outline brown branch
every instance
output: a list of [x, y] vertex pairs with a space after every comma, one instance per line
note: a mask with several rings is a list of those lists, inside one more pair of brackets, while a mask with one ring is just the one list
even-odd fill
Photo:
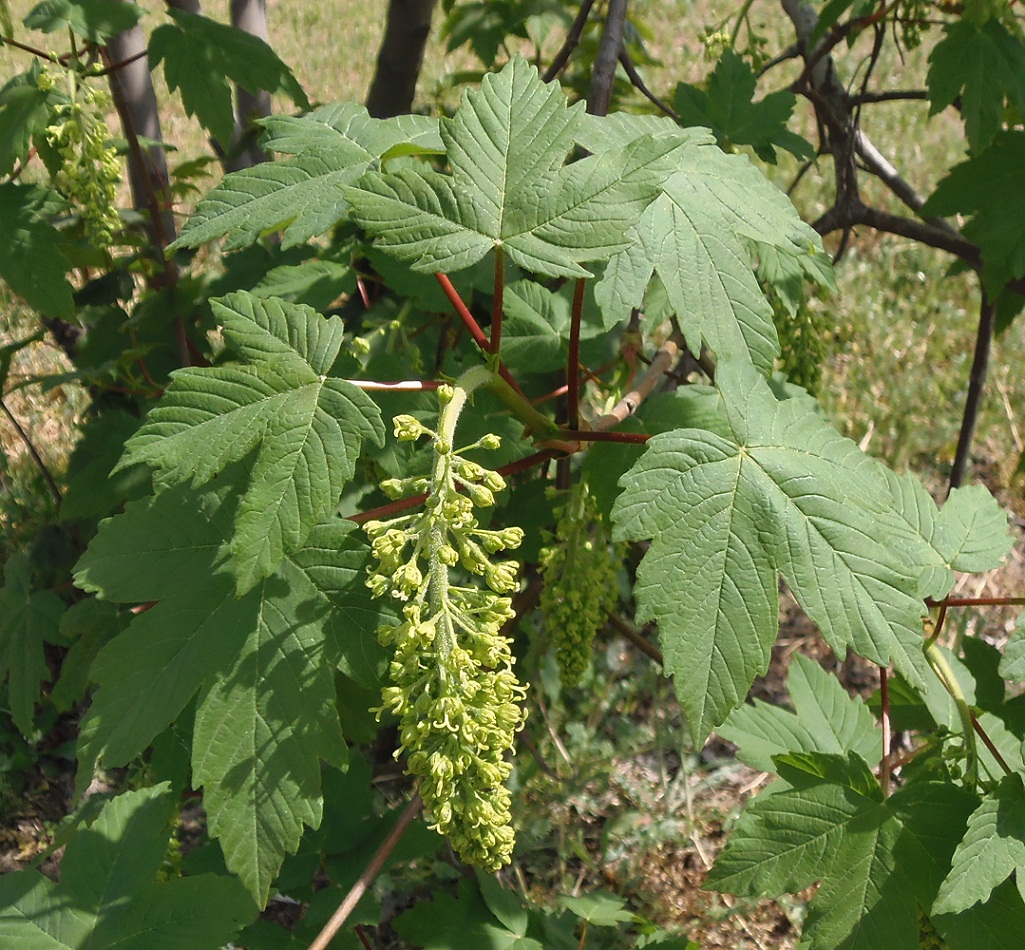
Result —
[[927, 92], [923, 90], [894, 90], [874, 93], [864, 92], [852, 97], [852, 103], [856, 105], [888, 102], [892, 101], [927, 100]]
[[615, 78], [615, 71], [622, 50], [627, 8], [627, 0], [610, 0], [604, 28], [594, 62], [590, 92], [586, 109], [590, 114], [600, 116], [607, 115], [611, 101]]
[[676, 365], [681, 357], [681, 348], [675, 340], [671, 338], [662, 345], [653, 358], [644, 375], [631, 391], [621, 398], [617, 404], [608, 412], [594, 421], [593, 428], [598, 431], [608, 431], [629, 417], [635, 414], [644, 400]]
[[17, 41], [10, 37], [0, 36], [0, 43], [5, 44], [29, 53], [37, 57], [58, 65], [63, 65], [63, 61], [60, 57], [54, 56], [38, 48]]
[[584, 0], [562, 46], [556, 55], [551, 64], [542, 77], [543, 81], [547, 83], [552, 81], [557, 77], [568, 61], [570, 56], [577, 46], [595, 0]]
[[309, 946], [308, 950], [325, 950], [353, 911], [382, 868], [399, 841], [423, 806], [423, 801], [417, 792], [408, 804], [338, 908], [318, 935]]
[[610, 613], [606, 622], [618, 633], [637, 647], [642, 652], [661, 666], [665, 666], [662, 652], [647, 640], [639, 630], [614, 613]]
[[0, 409], [5, 414], [31, 455], [59, 509], [62, 499], [60, 489], [29, 435], [3, 400], [0, 398]]
[[625, 46], [621, 51], [619, 61], [631, 82], [637, 90], [659, 109], [675, 121], [680, 122], [680, 116], [674, 109], [650, 91], [637, 70]]
[[980, 307], [980, 313], [975, 347], [961, 426], [948, 486], [948, 492], [962, 484], [967, 470], [972, 442], [981, 404], [985, 384], [997, 310], [996, 301], [991, 301], [983, 289]]

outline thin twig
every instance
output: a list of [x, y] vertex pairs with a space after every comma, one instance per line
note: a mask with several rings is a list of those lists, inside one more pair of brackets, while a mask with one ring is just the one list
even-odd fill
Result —
[[659, 348], [644, 375], [632, 390], [624, 396], [620, 400], [610, 411], [594, 421], [593, 428], [598, 431], [606, 431], [617, 425], [636, 412], [644, 400], [676, 365], [681, 355], [681, 349], [677, 342], [671, 338]]
[[642, 652], [661, 666], [664, 666], [664, 658], [660, 650], [652, 644], [632, 625], [615, 613], [610, 613], [606, 622], [618, 633], [637, 647]]
[[973, 729], [983, 742], [1001, 767], [1006, 775], [1012, 775], [1013, 771], [1010, 767], [980, 723], [974, 712], [969, 711]]
[[983, 395], [997, 310], [996, 300], [991, 301], [983, 289], [980, 307], [980, 314], [975, 347], [960, 432], [949, 481], [948, 491], [963, 484], [969, 460], [972, 442]]
[[884, 799], [889, 796], [891, 773], [890, 757], [892, 738], [892, 731], [888, 683], [888, 672], [886, 668], [880, 666], [880, 687], [882, 738], [882, 757], [880, 771], [880, 784]]
[[0, 43], [5, 44], [29, 53], [37, 57], [58, 65], [63, 65], [62, 59], [35, 47], [24, 44], [10, 37], [0, 36]]
[[91, 70], [86, 74], [89, 77], [102, 77], [118, 71], [137, 61], [150, 55], [148, 49], [144, 49], [131, 56], [95, 71]]
[[437, 381], [423, 380], [425, 381], [410, 380], [395, 382], [381, 382], [370, 380], [349, 379], [347, 382], [365, 391], [432, 391], [437, 389], [443, 384]]
[[852, 104], [856, 105], [910, 100], [927, 100], [927, 94], [926, 90], [893, 90], [878, 92], [864, 92], [852, 97]]
[[315, 939], [309, 946], [308, 950], [326, 950], [330, 942], [341, 928], [382, 868], [403, 835], [423, 806], [423, 802], [418, 793], [413, 797], [373, 856], [336, 911]]
[[0, 399], [0, 408], [7, 417], [17, 433], [24, 443], [32, 457], [59, 509], [62, 500], [62, 496], [59, 488], [43, 459], [28, 434], [2, 399]]
[[634, 87], [661, 111], [679, 123], [681, 117], [673, 108], [658, 97], [647, 87], [635, 66], [625, 46], [621, 51], [619, 61]]
[[576, 281], [574, 292], [571, 317], [566, 376], [567, 380], [567, 425], [569, 429], [575, 430], [579, 428], [579, 408], [580, 368], [579, 357], [580, 335], [585, 287], [585, 281], [581, 278]]
[[543, 81], [547, 83], [552, 81], [557, 77], [568, 61], [570, 56], [578, 44], [583, 30], [595, 0], [584, 0], [561, 48], [542, 77]]

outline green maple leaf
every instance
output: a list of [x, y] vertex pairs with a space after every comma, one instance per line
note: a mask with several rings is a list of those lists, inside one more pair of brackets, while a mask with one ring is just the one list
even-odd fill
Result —
[[499, 73], [487, 75], [478, 90], [467, 91], [454, 118], [442, 120], [441, 131], [451, 169], [450, 177], [428, 169], [407, 168], [394, 173], [370, 171], [346, 193], [353, 206], [352, 219], [377, 236], [377, 245], [421, 272], [451, 272], [471, 267], [493, 249], [502, 247], [510, 260], [529, 271], [548, 276], [590, 276], [578, 262], [603, 259], [624, 245], [624, 232], [657, 193], [658, 186], [671, 170], [679, 142], [670, 134], [645, 134], [622, 147], [563, 166], [584, 116], [582, 103], [569, 108], [559, 87], [541, 82], [536, 69], [517, 57]]
[[421, 902], [395, 919], [394, 926], [399, 935], [428, 950], [541, 950], [542, 946], [536, 939], [526, 936], [527, 915], [523, 914], [514, 928], [495, 914], [482, 897], [474, 881], [464, 878], [459, 884], [456, 898], [438, 891], [430, 902]]
[[50, 677], [43, 644], [59, 642], [58, 627], [66, 606], [51, 590], [33, 590], [31, 580], [31, 563], [25, 554], [17, 552], [8, 559], [4, 568], [4, 584], [0, 591], [0, 683], [7, 681], [10, 710], [15, 723], [25, 736], [34, 733], [34, 708], [40, 694], [40, 683]]
[[29, 71], [14, 76], [0, 90], [0, 175], [7, 176], [13, 169], [16, 161], [24, 161], [30, 151], [33, 137], [38, 135], [48, 126], [51, 109], [62, 97], [56, 89], [43, 90], [37, 85], [42, 69], [37, 61]]
[[231, 173], [201, 201], [171, 248], [196, 246], [227, 235], [226, 249], [252, 245], [262, 234], [284, 229], [282, 245], [286, 249], [327, 231], [346, 216], [349, 206], [343, 189], [356, 182], [372, 163], [407, 152], [436, 152], [442, 148], [435, 120], [410, 116], [384, 120], [371, 119], [363, 107], [350, 104], [328, 105], [300, 118], [277, 116], [264, 121], [269, 134], [262, 143], [266, 149], [295, 157]]
[[929, 908], [941, 882], [974, 801], [971, 795], [947, 783], [921, 783], [905, 786], [885, 800], [864, 760], [852, 752], [846, 757], [837, 755], [779, 756], [774, 761], [785, 784], [773, 784], [747, 807], [708, 878], [708, 887], [741, 895], [761, 897], [795, 893], [820, 880], [819, 888], [809, 905], [801, 945], [809, 950], [877, 950], [882, 947], [917, 947], [919, 906]]
[[380, 610], [362, 583], [367, 551], [348, 522], [335, 519], [316, 526], [303, 549], [286, 558], [275, 573], [237, 600], [227, 565], [234, 513], [223, 497], [235, 499], [234, 472], [228, 474], [228, 484], [200, 495], [183, 486], [126, 506], [124, 514], [105, 522], [76, 569], [76, 584], [116, 603], [157, 602], [101, 650], [90, 674], [99, 686], [82, 729], [80, 785], [88, 781], [96, 758], [113, 767], [123, 765], [147, 748], [198, 693], [192, 758], [195, 781], [202, 785], [211, 831], [220, 838], [227, 862], [262, 905], [285, 853], [295, 850], [304, 825], [317, 827], [322, 811], [320, 760], [342, 765], [346, 751], [336, 708], [334, 677], [338, 668], [362, 684], [376, 686], [381, 653], [374, 636]]
[[930, 115], [936, 114], [960, 98], [960, 107], [972, 152], [978, 153], [988, 146], [1003, 123], [1005, 99], [1009, 99], [1020, 114], [1025, 114], [1025, 48], [1017, 37], [1012, 36], [998, 18], [993, 17], [980, 25], [965, 18], [944, 26], [945, 36], [934, 48], [929, 58], [930, 67], [927, 79]]
[[674, 106], [683, 127], [702, 126], [712, 130], [720, 147], [731, 152], [733, 146], [750, 145], [762, 160], [776, 164], [776, 147], [784, 148], [803, 161], [813, 159], [816, 151], [806, 140], [787, 129], [786, 125], [794, 109], [796, 98], [793, 93], [783, 90], [772, 93], [754, 103], [756, 78], [748, 63], [732, 49], [725, 49], [710, 78], [707, 90], [685, 83], [677, 84]]
[[108, 38], [135, 26], [144, 12], [136, 4], [122, 0], [44, 0], [33, 8], [23, 21], [26, 27], [48, 33], [68, 29], [92, 43], [103, 44]]
[[1004, 648], [1004, 655], [1000, 661], [999, 672], [1003, 678], [1018, 682], [1025, 681], [1025, 613], [1017, 618], [1016, 626]]
[[236, 27], [220, 23], [200, 15], [173, 9], [167, 9], [175, 24], [163, 24], [151, 34], [148, 50], [150, 68], [154, 69], [163, 61], [165, 78], [171, 91], [180, 90], [186, 113], [197, 117], [202, 125], [220, 142], [229, 143], [234, 130], [234, 119], [228, 78], [249, 91], [263, 90], [286, 93], [297, 107], [308, 110], [311, 106], [302, 88], [290, 70], [264, 40]]
[[1015, 130], [998, 133], [986, 150], [953, 168], [939, 184], [922, 209], [924, 215], [950, 215], [959, 213], [973, 216], [963, 229], [964, 235], [980, 247], [983, 265], [982, 276], [989, 294], [995, 299], [1009, 280], [1025, 276], [1025, 189], [1021, 189], [1021, 170], [1025, 165], [1025, 131]]
[[[994, 792], [986, 796], [969, 819], [966, 833], [954, 852], [951, 870], [941, 887], [932, 910], [938, 914], [962, 912], [977, 903], [988, 901], [993, 890], [1018, 869], [1025, 868], [1025, 791], [1020, 774], [1004, 776]], [[1018, 880], [1019, 892], [1025, 891], [1025, 880]]]
[[986, 904], [977, 904], [957, 914], [930, 914], [930, 918], [936, 928], [953, 950], [1020, 950], [1021, 936], [1025, 929], [1025, 904], [1014, 882], [1009, 880], [994, 889]]
[[376, 404], [358, 387], [328, 375], [342, 345], [344, 329], [341, 319], [328, 320], [308, 307], [238, 292], [213, 302], [214, 314], [223, 322], [225, 336], [247, 363], [176, 371], [161, 403], [150, 412], [140, 431], [127, 442], [124, 456], [115, 471], [140, 462], [154, 468], [159, 486], [188, 480], [201, 486], [225, 467], [255, 452], [250, 479], [241, 501], [232, 549], [240, 594], [277, 569], [283, 555], [300, 549], [312, 527], [333, 511], [354, 469], [364, 438], [383, 444], [384, 430]]
[[252, 900], [235, 879], [209, 874], [160, 882], [152, 880], [163, 862], [171, 832], [172, 798], [166, 784], [125, 793], [106, 803], [99, 815], [87, 828], [80, 828], [69, 841], [61, 864], [60, 883], [56, 884], [33, 869], [0, 877], [0, 944], [27, 950], [148, 950], [183, 947], [193, 950], [215, 950], [225, 944], [257, 912]]
[[0, 242], [0, 275], [14, 292], [33, 308], [49, 317], [71, 317], [75, 311], [71, 286], [66, 277], [72, 266], [60, 249], [65, 245], [62, 235], [49, 224], [49, 219], [66, 205], [55, 193], [38, 186], [0, 183], [0, 217], [4, 222], [4, 240]]
[[594, 291], [608, 328], [615, 325], [642, 303], [653, 272], [657, 273], [691, 347], [697, 352], [703, 339], [722, 362], [734, 359], [752, 363], [768, 375], [780, 350], [770, 307], [755, 279], [749, 241], [780, 247], [792, 255], [821, 254], [821, 241], [800, 218], [790, 202], [743, 156], [722, 154], [710, 137], [691, 134], [682, 147], [677, 170], [664, 184], [661, 195], [649, 205], [628, 235], [631, 244], [611, 258]]
[[774, 756], [792, 752], [844, 754], [849, 750], [858, 754], [870, 765], [875, 765], [882, 755], [882, 735], [871, 713], [859, 697], [851, 697], [836, 677], [828, 674], [816, 661], [796, 653], [788, 671], [788, 689], [794, 712], [759, 700], [736, 709], [717, 731], [719, 735], [738, 746], [737, 758], [761, 771], [775, 772]]
[[888, 502], [886, 484], [875, 464], [823, 420], [810, 399], [798, 396], [779, 402], [755, 369], [738, 363], [720, 367], [717, 380], [731, 437], [699, 429], [681, 429], [652, 437], [641, 458], [620, 482], [625, 488], [613, 509], [614, 537], [621, 540], [653, 540], [637, 572], [638, 620], [658, 620], [667, 674], [671, 674], [695, 738], [700, 740], [742, 702], [754, 677], [765, 671], [778, 629], [778, 573], [782, 576], [838, 656], [850, 649], [886, 667], [892, 661], [916, 685], [922, 684], [921, 620], [925, 605], [913, 595], [918, 579], [886, 540], [900, 531]]
[[921, 572], [920, 595], [940, 600], [947, 595], [954, 583], [954, 571], [975, 573], [991, 570], [999, 566], [1014, 544], [1009, 532], [1007, 516], [987, 489], [980, 485], [953, 489], [943, 507], [939, 508], [916, 476], [909, 472], [899, 476], [883, 467], [897, 512], [910, 530], [904, 540], [908, 561]]

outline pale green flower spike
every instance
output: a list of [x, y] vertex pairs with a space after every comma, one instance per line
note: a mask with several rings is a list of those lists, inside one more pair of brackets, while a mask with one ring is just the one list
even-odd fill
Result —
[[[503, 786], [512, 768], [505, 758], [526, 715], [520, 704], [526, 692], [514, 675], [509, 640], [501, 635], [502, 625], [513, 616], [509, 594], [516, 587], [518, 566], [514, 561], [493, 562], [492, 554], [519, 546], [524, 532], [515, 526], [493, 531], [479, 527], [473, 509], [494, 505], [494, 493], [506, 486], [501, 476], [465, 459], [452, 448], [457, 419], [471, 391], [491, 379], [490, 371], [482, 367], [469, 370], [454, 385], [438, 389], [441, 410], [436, 433], [406, 414], [394, 418], [395, 435], [401, 442], [430, 435], [435, 455], [423, 512], [365, 524], [377, 562], [366, 582], [375, 596], [389, 596], [403, 602], [403, 622], [378, 628], [380, 642], [395, 649], [388, 673], [393, 684], [383, 690], [383, 706], [400, 718], [400, 744], [408, 756], [408, 772], [421, 778], [420, 792], [433, 828], [446, 835], [463, 860], [492, 871], [510, 862], [514, 842], [508, 790]], [[457, 565], [483, 579], [486, 586], [458, 586], [450, 581], [450, 569]], [[401, 487], [408, 493], [425, 490], [421, 479], [407, 479], [388, 485], [390, 495]], [[486, 436], [469, 448], [498, 448], [497, 436]]]
[[[79, 77], [68, 70], [69, 101], [55, 108], [45, 132], [47, 142], [60, 154], [61, 166], [53, 178], [53, 185], [63, 196], [77, 205], [88, 238], [98, 248], [110, 247], [121, 225], [116, 206], [121, 173], [119, 159], [113, 146], [107, 144], [109, 133], [103, 114], [113, 105], [110, 95], [106, 90], [79, 83]], [[44, 72], [39, 81], [39, 88], [52, 88], [56, 81], [51, 74]]]
[[556, 510], [558, 520], [553, 543], [541, 550], [541, 567], [544, 584], [541, 595], [541, 606], [554, 649], [562, 683], [569, 687], [576, 686], [590, 664], [593, 642], [596, 632], [603, 627], [617, 599], [616, 567], [609, 545], [608, 533], [600, 518], [596, 504], [582, 483], [578, 483], [564, 504]]

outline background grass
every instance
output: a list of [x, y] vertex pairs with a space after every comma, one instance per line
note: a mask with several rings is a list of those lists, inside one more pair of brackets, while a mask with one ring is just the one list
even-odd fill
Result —
[[[604, 689], [596, 691], [567, 715], [550, 694], [530, 729], [539, 750], [560, 780], [541, 773], [523, 774], [518, 799], [526, 847], [538, 847], [529, 890], [540, 898], [579, 887], [608, 886], [626, 894], [644, 912], [696, 928], [707, 947], [790, 947], [801, 904], [753, 905], [700, 892], [703, 870], [742, 802], [760, 780], [716, 748], [700, 756], [680, 739], [679, 712], [667, 683], [610, 644], [598, 660]], [[834, 422], [871, 452], [899, 468], [912, 466], [940, 488], [953, 455], [974, 343], [978, 291], [971, 277], [946, 278], [949, 257], [899, 238], [859, 230], [838, 267], [838, 292], [811, 302], [831, 328], [831, 354], [819, 395]], [[272, 43], [315, 102], [364, 99], [383, 26], [384, 2], [269, 0]], [[990, 381], [977, 432], [975, 453], [986, 481], [1012, 507], [1021, 505], [1021, 492], [1010, 484], [1025, 430], [1025, 322], [1019, 321], [994, 345]], [[902, 102], [865, 108], [862, 125], [880, 148], [924, 194], [965, 151], [960, 123], [946, 115], [929, 119], [925, 103]], [[698, 82], [711, 68], [703, 59], [702, 28], [719, 24], [728, 8], [711, 0], [638, 0], [630, 7], [648, 28], [647, 49], [660, 64], [642, 69], [654, 92], [669, 99], [677, 81]], [[59, 473], [74, 443], [76, 419], [87, 403], [81, 390], [67, 385], [44, 393], [37, 386], [5, 396], [5, 402], [30, 434], [50, 469]], [[0, 417], [0, 538], [18, 536], [50, 511], [36, 468], [7, 419]], [[453, 99], [444, 77], [474, 63], [464, 52], [445, 58], [437, 23], [420, 82], [419, 107], [428, 110]], [[157, 75], [165, 138], [178, 149], [171, 164], [206, 153], [205, 133], [168, 98]], [[40, 342], [17, 356], [7, 388], [30, 375], [60, 371], [67, 366], [56, 346]], [[793, 197], [807, 218], [821, 212], [831, 190], [831, 167], [825, 159], [806, 174]], [[902, 60], [893, 54], [878, 65], [879, 82], [921, 88], [928, 64], [919, 50]], [[775, 3], [759, 0], [752, 9], [753, 22], [773, 50], [784, 48], [792, 37]], [[0, 344], [34, 332], [36, 319], [11, 298], [0, 295]], [[853, 84], [864, 72], [866, 50], [861, 42], [841, 62], [842, 75]], [[0, 81], [28, 67], [29, 56], [0, 47]], [[809, 648], [814, 636], [789, 630], [777, 652]], [[797, 174], [796, 163], [785, 158], [769, 174], [784, 188]], [[561, 835], [555, 863], [545, 855], [554, 807]], [[796, 65], [786, 63], [769, 76], [771, 88], [782, 88], [796, 75]], [[146, 0], [146, 30], [164, 21], [161, 2]], [[226, 21], [227, 1], [203, 3], [207, 14]], [[865, 197], [893, 209], [886, 193], [868, 183]], [[32, 7], [30, 0], [12, 0], [16, 21]], [[804, 134], [815, 140], [806, 108]]]

